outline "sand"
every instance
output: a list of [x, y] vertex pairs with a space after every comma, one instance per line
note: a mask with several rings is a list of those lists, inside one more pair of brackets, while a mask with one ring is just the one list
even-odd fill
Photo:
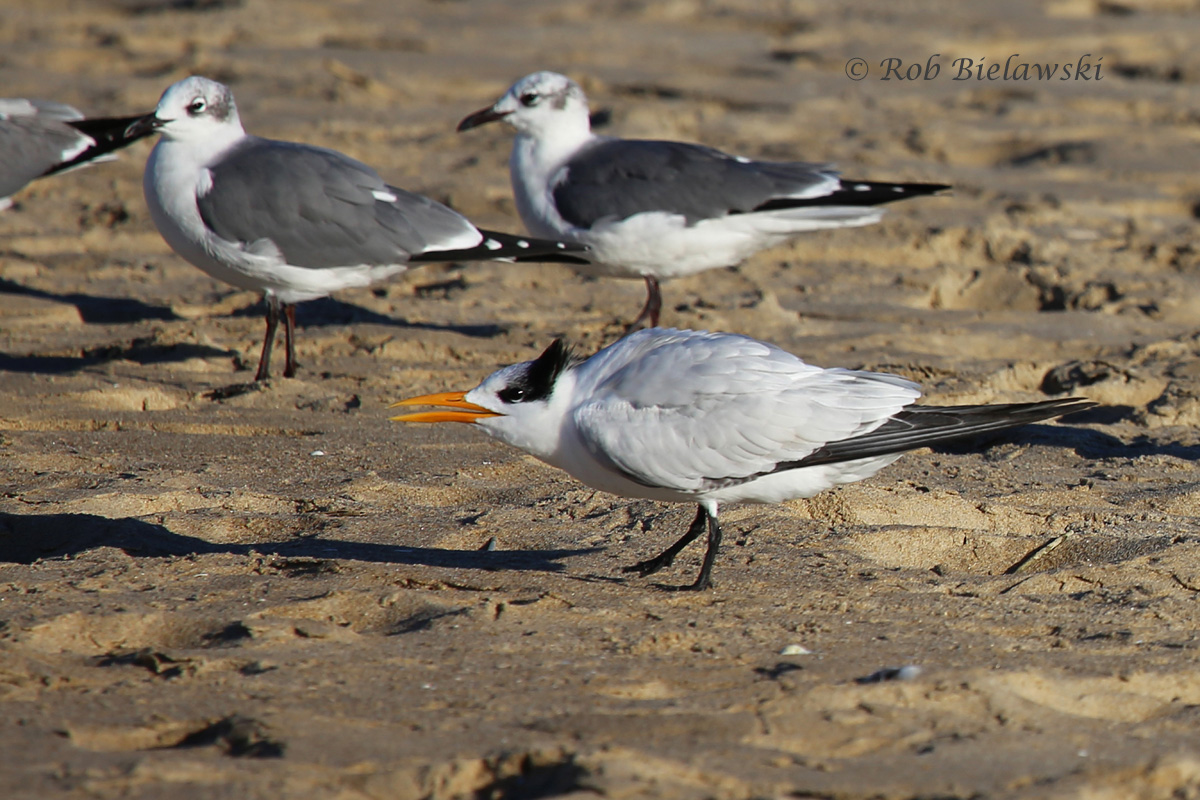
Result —
[[[511, 135], [497, 125], [457, 136], [453, 125], [535, 68], [564, 70], [581, 81], [613, 133], [691, 139], [745, 154], [837, 162], [850, 177], [952, 183], [953, 193], [900, 204], [875, 228], [814, 234], [729, 269], [666, 283], [664, 324], [742, 332], [772, 341], [817, 364], [893, 371], [922, 382], [931, 403], [1024, 401], [1071, 393], [1099, 400], [1100, 410], [957, 447], [910, 454], [870, 481], [775, 507], [729, 507], [713, 591], [679, 594], [619, 570], [674, 541], [694, 510], [603, 495], [466, 427], [390, 424], [386, 404], [416, 393], [469, 387], [500, 365], [529, 358], [560, 334], [586, 353], [614, 339], [642, 302], [640, 282], [583, 279], [557, 266], [431, 265], [382, 285], [299, 307], [301, 376], [228, 397], [218, 390], [251, 380], [263, 329], [257, 296], [216, 283], [171, 253], [149, 222], [139, 183], [150, 142], [136, 145], [118, 162], [32, 184], [0, 218], [0, 753], [0, 796], [8, 798], [769, 798], [1192, 798], [1200, 796], [1200, 481], [1200, 258], [1193, 243], [1200, 189], [1198, 10], [1184, 1], [956, 3], [528, 0], [510, 2], [9, 0], [0, 14], [0, 84], [5, 95], [56, 98], [101, 115], [149, 111], [166, 85], [193, 72], [231, 83], [249, 131], [334, 147], [375, 165], [390, 181], [450, 203], [481, 225], [519, 231], [505, 169]], [[1001, 63], [1015, 53], [1019, 62], [1102, 63], [1100, 81], [953, 80], [955, 58]], [[943, 71], [931, 80], [882, 80], [884, 58], [922, 66], [935, 53]], [[702, 553], [696, 547], [656, 580], [690, 583]], [[866, 59], [867, 79], [846, 77], [850, 58]]]

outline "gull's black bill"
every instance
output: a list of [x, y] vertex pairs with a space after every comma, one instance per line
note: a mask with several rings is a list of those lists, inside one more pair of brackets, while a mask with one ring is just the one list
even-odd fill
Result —
[[129, 139], [136, 139], [153, 133], [166, 122], [158, 118], [155, 113], [150, 113], [136, 119], [127, 126], [125, 130], [125, 137]]

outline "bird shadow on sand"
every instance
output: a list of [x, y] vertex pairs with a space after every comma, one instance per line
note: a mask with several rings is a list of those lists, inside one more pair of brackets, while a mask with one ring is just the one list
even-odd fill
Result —
[[65, 374], [106, 363], [121, 360], [136, 362], [144, 365], [157, 363], [180, 362], [196, 358], [228, 358], [231, 354], [220, 349], [202, 345], [186, 343], [160, 343], [147, 337], [134, 339], [127, 344], [111, 344], [84, 349], [79, 356], [26, 355], [22, 356], [0, 352], [0, 371], [43, 374]]
[[131, 557], [162, 557], [219, 554], [250, 556], [277, 556], [286, 558], [339, 559], [388, 564], [464, 569], [560, 572], [566, 569], [561, 560], [594, 552], [596, 548], [539, 550], [467, 551], [358, 542], [316, 537], [297, 538], [289, 541], [247, 544], [215, 543], [191, 536], [174, 533], [164, 526], [135, 518], [112, 519], [90, 514], [65, 514], [31, 515], [0, 513], [0, 563], [30, 564], [40, 559], [77, 556], [89, 550], [104, 547], [118, 548]]
[[[404, 318], [385, 315], [333, 297], [324, 297], [296, 304], [296, 323], [298, 328], [371, 324], [420, 330], [458, 333], [473, 338], [493, 338], [503, 334], [507, 331], [503, 326], [491, 323], [474, 325], [440, 324], [410, 321]], [[233, 316], [264, 318], [266, 309], [265, 302], [260, 301], [233, 312]]]
[[[1127, 442], [1102, 431], [1065, 424], [1052, 425], [1031, 424], [1020, 427], [972, 437], [932, 447], [935, 452], [949, 454], [965, 454], [982, 451], [1002, 444], [1051, 446], [1071, 450], [1077, 455], [1085, 459], [1130, 458], [1152, 455], [1165, 455], [1191, 461], [1200, 461], [1200, 446], [1158, 441], [1142, 436]], [[1079, 422], [1105, 421], [1102, 407], [1072, 415], [1064, 419]]]
[[[42, 374], [65, 374], [112, 361], [125, 360], [143, 364], [179, 362], [197, 358], [229, 358], [236, 354], [215, 347], [189, 343], [162, 343], [151, 337], [138, 337], [126, 343], [107, 344], [83, 349], [78, 356], [0, 353], [0, 371]], [[369, 323], [420, 330], [454, 332], [471, 338], [493, 338], [507, 332], [504, 327], [496, 324], [464, 325], [445, 325], [415, 322], [385, 315], [332, 298], [322, 298], [297, 305], [297, 323], [299, 327], [338, 326]], [[76, 293], [60, 294], [30, 288], [0, 277], [0, 293], [28, 296], [74, 305], [86, 324], [129, 324], [152, 320], [175, 321], [181, 320], [170, 307], [150, 305], [134, 299], [90, 296]], [[233, 312], [232, 316], [261, 318], [265, 316], [265, 302], [259, 301]]]
[[[78, 355], [49, 355], [0, 353], [0, 371], [45, 374], [64, 374], [116, 360], [126, 360], [147, 364], [186, 361], [194, 358], [229, 357], [229, 353], [216, 348], [192, 343], [163, 343], [150, 336], [144, 336], [123, 342], [83, 348]], [[84, 322], [91, 324], [127, 324], [145, 321], [170, 321], [180, 319], [169, 307], [150, 305], [134, 299], [90, 296], [76, 293], [60, 294], [30, 288], [0, 277], [0, 293], [45, 299], [75, 306]]]
[[73, 293], [60, 294], [27, 287], [7, 279], [0, 278], [0, 293], [21, 295], [73, 305], [78, 309], [81, 319], [87, 324], [105, 324], [132, 323], [149, 320], [176, 320], [180, 319], [170, 307], [148, 304], [134, 298], [105, 297]]

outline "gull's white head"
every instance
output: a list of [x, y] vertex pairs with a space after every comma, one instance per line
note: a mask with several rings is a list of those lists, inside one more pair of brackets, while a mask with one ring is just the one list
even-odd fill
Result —
[[543, 459], [550, 458], [558, 447], [562, 425], [571, 404], [571, 368], [575, 361], [569, 348], [560, 340], [555, 340], [537, 359], [503, 368], [490, 375], [477, 387], [467, 392], [449, 392], [417, 396], [396, 403], [392, 406], [440, 405], [440, 410], [399, 415], [391, 419], [408, 422], [464, 422], [477, 424], [490, 435]]
[[463, 119], [457, 128], [461, 132], [502, 118], [520, 132], [536, 137], [555, 135], [565, 132], [571, 134], [586, 134], [590, 128], [587, 98], [579, 85], [566, 76], [554, 72], [540, 71], [526, 76], [517, 81], [496, 103]]
[[162, 95], [154, 113], [139, 120], [130, 126], [129, 132], [144, 130], [160, 132], [165, 139], [201, 144], [207, 149], [221, 149], [244, 135], [232, 92], [227, 86], [203, 77], [192, 76], [173, 84]]

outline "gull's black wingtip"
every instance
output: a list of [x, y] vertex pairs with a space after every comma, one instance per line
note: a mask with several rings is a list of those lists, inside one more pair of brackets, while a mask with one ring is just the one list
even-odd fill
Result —
[[933, 195], [954, 188], [948, 184], [916, 182], [896, 183], [842, 180], [839, 190], [834, 193], [842, 202], [863, 205], [879, 205], [920, 196]]
[[134, 117], [95, 118], [67, 121], [66, 123], [94, 141], [92, 145], [71, 159], [51, 166], [40, 177], [45, 177], [66, 171], [91, 161], [102, 159], [112, 153], [131, 144], [147, 135], [153, 131], [130, 133], [129, 128], [146, 115]]
[[771, 199], [755, 207], [754, 211], [764, 211], [811, 207], [863, 207], [876, 206], [922, 196], [933, 195], [952, 188], [950, 185], [937, 183], [892, 183], [841, 179], [837, 188], [826, 194], [814, 197], [800, 198], [787, 197]]
[[429, 251], [415, 255], [409, 259], [413, 263], [482, 260], [497, 261], [579, 264], [591, 264], [586, 255], [590, 250], [586, 245], [521, 236], [482, 229], [478, 229], [484, 238], [480, 244], [473, 247], [459, 250]]

